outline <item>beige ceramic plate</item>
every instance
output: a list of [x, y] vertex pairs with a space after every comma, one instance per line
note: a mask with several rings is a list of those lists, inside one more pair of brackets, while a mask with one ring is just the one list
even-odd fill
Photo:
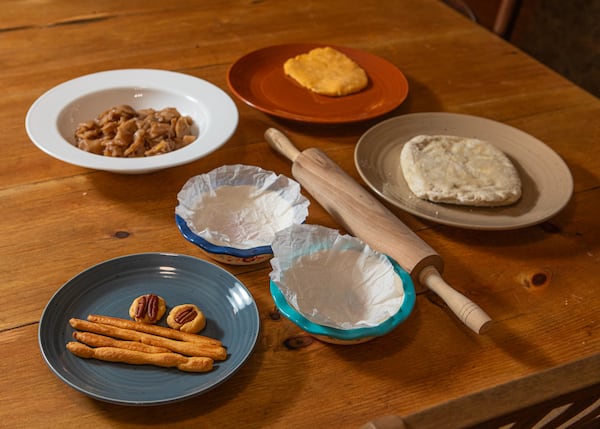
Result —
[[[521, 228], [545, 221], [561, 210], [569, 202], [573, 189], [573, 181], [570, 171], [562, 159], [544, 143], [520, 130], [492, 120], [467, 115], [447, 113], [415, 113], [392, 118], [377, 124], [361, 136], [355, 149], [355, 163], [359, 173], [364, 180], [377, 194], [390, 203], [417, 216], [448, 225], [470, 229], [489, 230], [505, 230]], [[410, 138], [420, 134], [443, 134], [477, 138], [488, 141], [506, 153], [515, 165], [522, 179], [523, 193], [521, 199], [511, 206], [491, 208], [485, 208], [433, 203], [418, 198], [409, 189], [402, 174], [400, 163], [400, 153], [403, 146]]]

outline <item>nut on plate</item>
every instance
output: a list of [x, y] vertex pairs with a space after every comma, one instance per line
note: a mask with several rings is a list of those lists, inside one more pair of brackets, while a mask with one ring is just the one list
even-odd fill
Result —
[[202, 330], [206, 325], [206, 320], [204, 315], [200, 309], [194, 304], [183, 304], [175, 307], [170, 311], [167, 317], [167, 323], [171, 328], [190, 333], [196, 333]]
[[129, 314], [131, 318], [138, 322], [153, 324], [157, 322], [162, 318], [166, 311], [166, 304], [163, 298], [154, 294], [146, 294], [136, 298], [132, 303], [129, 310]]

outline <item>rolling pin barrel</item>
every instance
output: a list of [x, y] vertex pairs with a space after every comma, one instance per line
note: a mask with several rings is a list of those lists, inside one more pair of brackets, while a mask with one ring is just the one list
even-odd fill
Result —
[[266, 131], [265, 136], [272, 147], [292, 162], [292, 175], [348, 232], [363, 240], [373, 248], [392, 257], [410, 274], [418, 289], [420, 282], [420, 271], [427, 266], [434, 266], [439, 272], [443, 271], [443, 260], [435, 251], [400, 221], [397, 217], [321, 151], [312, 147], [300, 152], [284, 134], [272, 128]]
[[410, 274], [416, 284], [420, 283], [420, 273], [423, 268], [434, 265], [440, 273], [443, 269], [443, 260], [435, 251], [399, 220], [396, 216], [318, 149], [309, 148], [299, 154], [292, 166], [292, 174], [313, 197], [350, 233], [363, 240], [376, 250], [386, 254], [393, 258]]
[[398, 262], [411, 276], [418, 290], [420, 286], [427, 286], [445, 301], [449, 307], [469, 328], [478, 333], [483, 333], [487, 328], [491, 319], [478, 306], [446, 284], [441, 275], [444, 259], [405, 225], [389, 210], [321, 151], [312, 147], [300, 152], [284, 134], [270, 127], [265, 133], [265, 137], [272, 147], [292, 161], [292, 175], [347, 231], [367, 243], [374, 249], [388, 255]]

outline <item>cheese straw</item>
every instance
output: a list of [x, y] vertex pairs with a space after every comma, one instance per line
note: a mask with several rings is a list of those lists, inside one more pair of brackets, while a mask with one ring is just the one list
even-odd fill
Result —
[[169, 349], [162, 347], [157, 347], [145, 344], [135, 341], [118, 340], [110, 337], [89, 332], [81, 332], [77, 331], [73, 333], [73, 337], [80, 342], [92, 347], [112, 347], [149, 353], [166, 353], [171, 351]]
[[90, 314], [87, 318], [88, 321], [114, 326], [125, 329], [129, 329], [178, 340], [202, 344], [223, 345], [219, 340], [200, 335], [183, 332], [169, 328], [151, 324], [144, 324], [125, 319], [107, 316]]
[[130, 329], [119, 328], [115, 326], [102, 324], [74, 318], [68, 321], [73, 328], [82, 331], [90, 332], [124, 340], [137, 341], [146, 344], [159, 347], [164, 347], [174, 352], [187, 356], [208, 357], [215, 360], [225, 360], [227, 356], [227, 350], [222, 346], [211, 344], [194, 343], [186, 341], [175, 340]]
[[76, 341], [67, 343], [67, 349], [75, 355], [82, 358], [91, 358], [105, 361], [141, 365], [151, 365], [163, 367], [176, 367], [180, 370], [190, 372], [206, 372], [212, 370], [213, 366], [213, 360], [207, 357], [189, 357], [170, 352], [164, 353], [150, 353], [113, 347], [99, 347], [93, 348]]

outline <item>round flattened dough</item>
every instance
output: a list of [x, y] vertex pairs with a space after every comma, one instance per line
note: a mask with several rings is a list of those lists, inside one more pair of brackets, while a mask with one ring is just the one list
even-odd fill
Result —
[[520, 199], [522, 190], [521, 180], [515, 167], [507, 156], [491, 143], [477, 139], [443, 135], [419, 135], [408, 141], [403, 147], [401, 153], [401, 169], [409, 188], [417, 197], [438, 203], [477, 206], [503, 206], [512, 204]]

